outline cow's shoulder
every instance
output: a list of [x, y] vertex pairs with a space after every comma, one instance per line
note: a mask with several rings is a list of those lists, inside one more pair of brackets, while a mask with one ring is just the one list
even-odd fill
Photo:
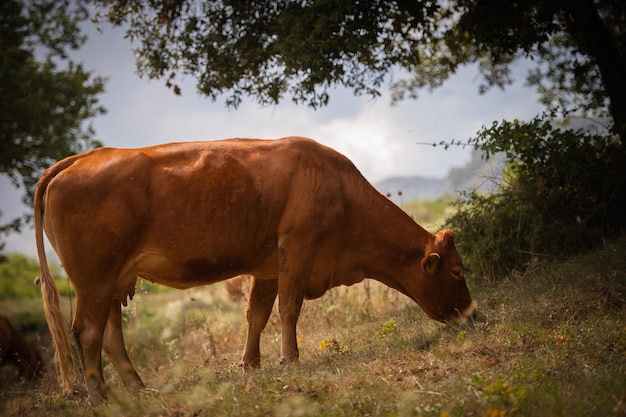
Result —
[[320, 168], [329, 173], [332, 169], [336, 173], [341, 172], [361, 174], [351, 160], [341, 153], [336, 150], [307, 137], [296, 136], [281, 139], [291, 150], [299, 155], [303, 156], [305, 161], [313, 165], [319, 165]]

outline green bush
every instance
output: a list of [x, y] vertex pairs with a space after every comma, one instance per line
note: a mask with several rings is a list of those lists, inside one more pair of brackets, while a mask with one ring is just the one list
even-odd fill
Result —
[[[22, 299], [37, 298], [41, 296], [39, 286], [34, 284], [34, 280], [40, 273], [38, 261], [34, 259], [21, 254], [8, 254], [0, 264], [0, 300]], [[63, 295], [73, 294], [73, 288], [67, 284], [70, 282], [65, 278], [61, 268], [57, 263], [51, 262], [50, 267], [60, 293]]]
[[625, 153], [621, 142], [610, 134], [554, 127], [554, 114], [544, 114], [527, 123], [504, 121], [483, 129], [470, 143], [483, 150], [485, 158], [501, 152], [507, 156], [507, 167], [499, 188], [494, 194], [465, 193], [459, 201], [457, 212], [447, 220], [446, 226], [457, 231], [458, 246], [466, 264], [477, 276], [490, 277], [526, 268], [533, 262], [544, 257], [569, 256], [589, 249], [606, 238], [623, 232], [626, 221]]
[[436, 199], [430, 200], [414, 200], [406, 202], [402, 205], [402, 209], [408, 214], [417, 222], [431, 232], [438, 230], [446, 217], [446, 211], [455, 200], [454, 196], [450, 195], [445, 195]]

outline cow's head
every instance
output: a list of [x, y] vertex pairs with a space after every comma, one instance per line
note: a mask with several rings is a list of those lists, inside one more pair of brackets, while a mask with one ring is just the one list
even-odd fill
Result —
[[463, 323], [470, 318], [475, 317], [476, 311], [476, 304], [471, 297], [465, 281], [463, 265], [454, 245], [454, 237], [451, 231], [443, 230], [436, 234], [431, 242], [427, 245], [424, 257], [420, 263], [423, 270], [419, 303], [429, 317], [441, 322], [451, 322], [457, 324]]

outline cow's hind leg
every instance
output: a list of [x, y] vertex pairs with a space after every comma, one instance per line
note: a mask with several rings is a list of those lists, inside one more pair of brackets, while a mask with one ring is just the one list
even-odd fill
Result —
[[245, 347], [242, 359], [242, 365], [244, 369], [251, 368], [259, 368], [261, 360], [260, 351], [260, 337], [261, 333], [265, 327], [271, 314], [278, 290], [278, 280], [264, 280], [253, 277], [251, 285], [246, 313], [248, 324], [248, 329]]
[[103, 339], [103, 350], [113, 365], [126, 387], [130, 390], [143, 388], [144, 384], [133, 366], [129, 358], [125, 347], [121, 322], [121, 302], [114, 300], [111, 305]]
[[76, 312], [72, 326], [72, 330], [81, 355], [86, 386], [89, 396], [92, 401], [97, 402], [104, 398], [106, 393], [102, 369], [102, 350], [103, 336], [109, 313], [111, 299], [106, 297], [100, 297], [93, 299], [83, 296], [77, 290], [77, 299]]

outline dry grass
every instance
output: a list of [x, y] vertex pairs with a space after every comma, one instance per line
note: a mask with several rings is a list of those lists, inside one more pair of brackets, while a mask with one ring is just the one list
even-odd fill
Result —
[[[128, 395], [109, 364], [104, 369], [110, 387], [109, 402], [91, 408], [82, 394], [68, 399], [62, 396], [52, 368], [38, 384], [14, 383], [4, 369], [0, 384], [0, 414], [7, 416], [227, 416], [318, 416], [478, 416], [482, 417], [567, 415], [582, 416], [626, 416], [626, 239], [585, 256], [557, 263], [543, 265], [502, 282], [470, 288], [480, 305], [480, 317], [474, 325], [457, 328], [442, 326], [428, 319], [410, 300], [375, 283], [335, 289], [319, 300], [306, 302], [299, 324], [301, 365], [284, 367], [278, 364], [280, 332], [278, 315], [273, 315], [262, 337], [263, 369], [245, 374], [238, 365], [245, 337], [244, 303], [230, 302], [222, 285], [185, 291], [150, 294], [142, 292], [125, 312], [126, 342], [132, 359], [150, 389], [135, 396]], [[1, 309], [18, 317], [21, 305], [15, 302], [0, 305]], [[51, 354], [47, 336], [30, 338], [39, 342], [48, 358]]]

